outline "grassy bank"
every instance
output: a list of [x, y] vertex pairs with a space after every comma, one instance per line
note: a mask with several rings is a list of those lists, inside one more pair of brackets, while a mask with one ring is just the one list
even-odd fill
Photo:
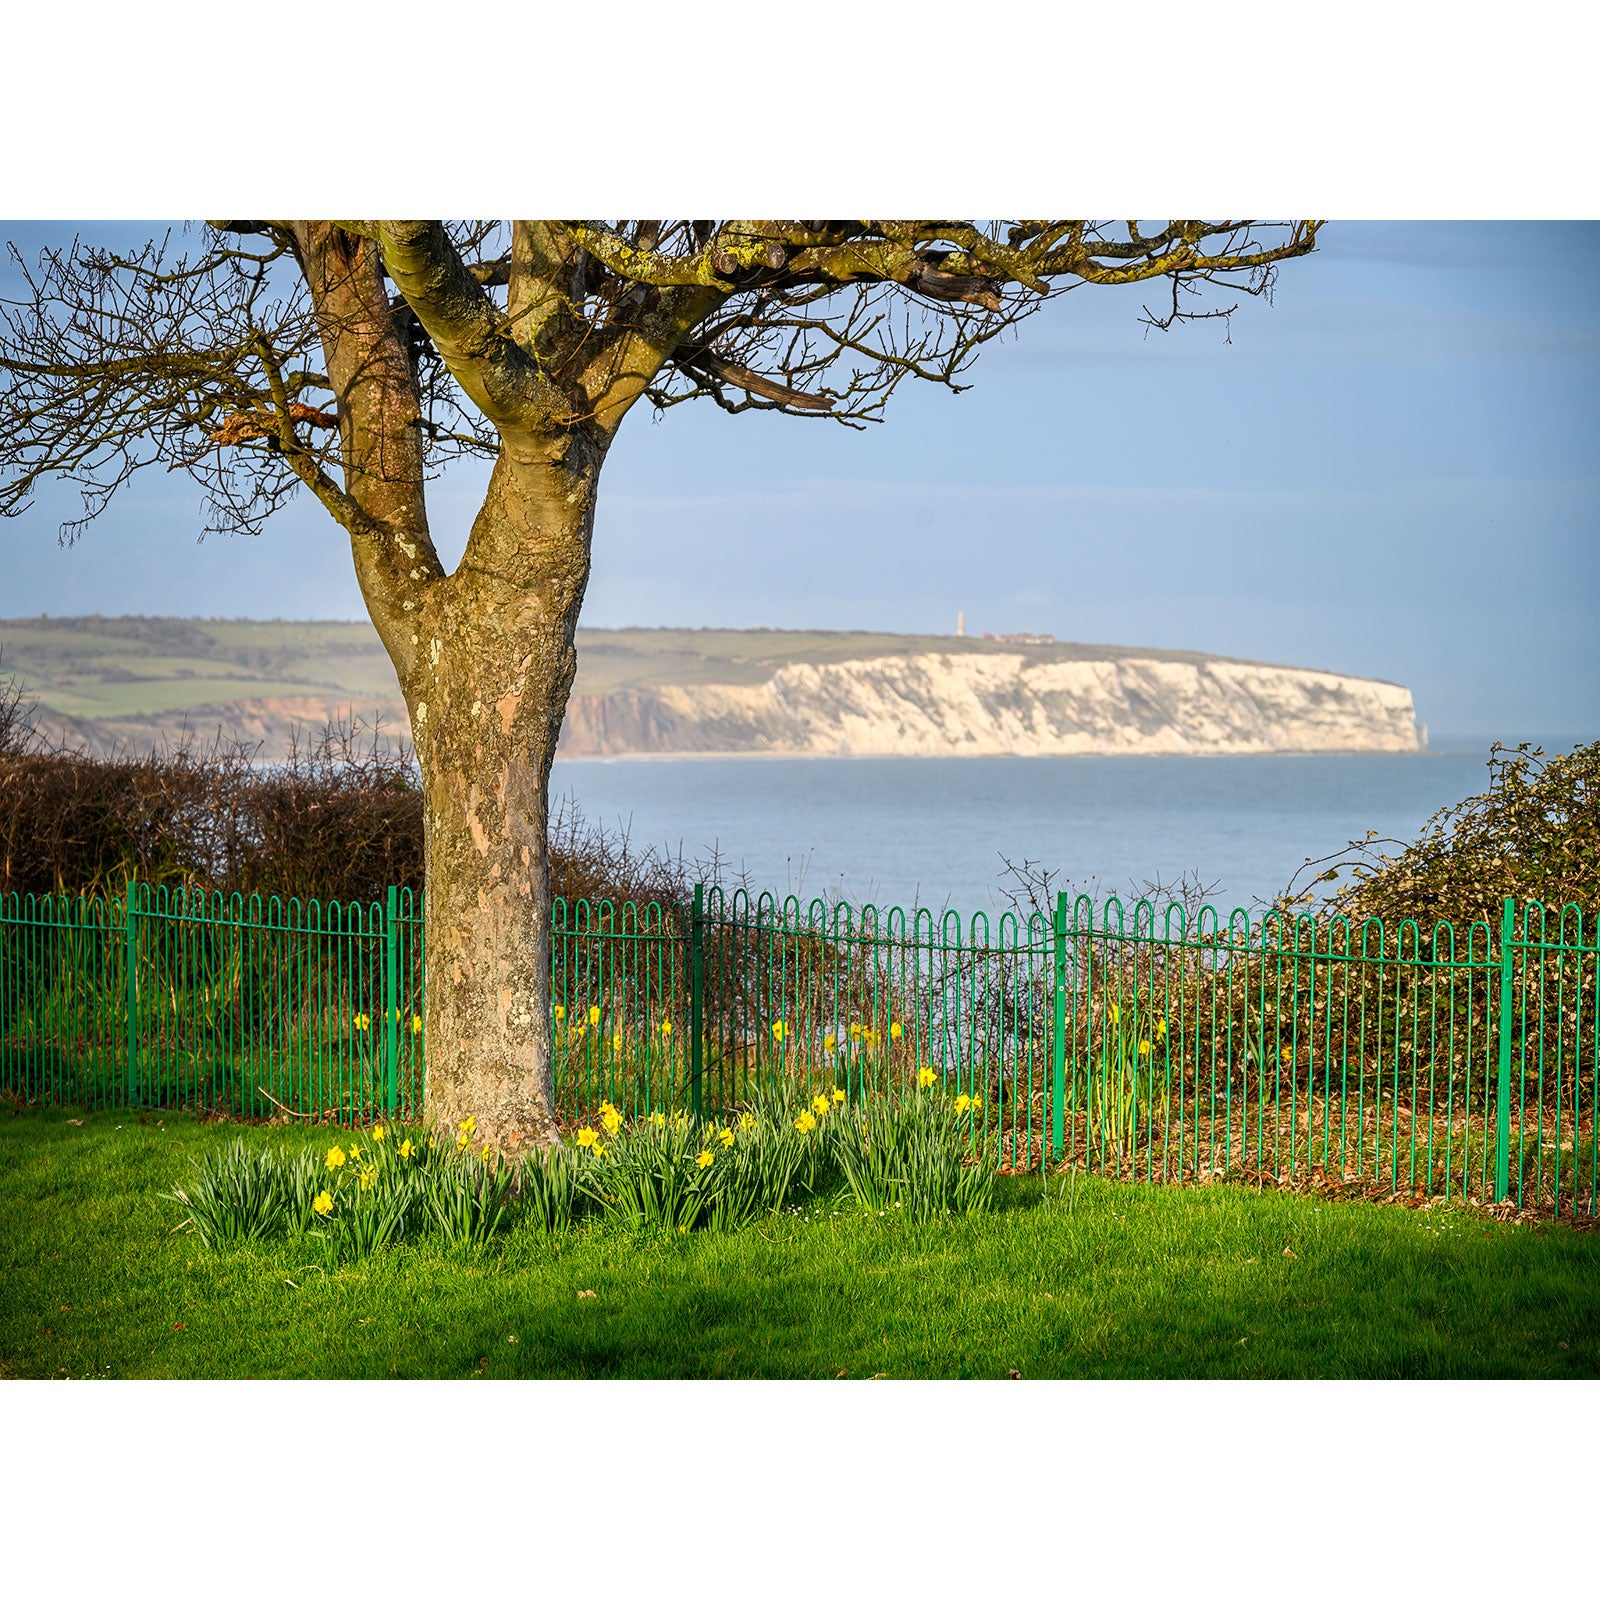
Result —
[[[1223, 1188], [1160, 1189], [1055, 1179], [1047, 1202], [1037, 1179], [1004, 1180], [996, 1213], [924, 1226], [826, 1203], [729, 1235], [644, 1236], [597, 1224], [554, 1237], [520, 1228], [490, 1252], [462, 1258], [427, 1243], [329, 1273], [292, 1243], [212, 1256], [173, 1227], [178, 1215], [158, 1194], [183, 1179], [189, 1158], [221, 1147], [240, 1128], [174, 1117], [65, 1114], [0, 1108], [0, 1366], [9, 1377], [469, 1376], [788, 1377], [1259, 1377], [1600, 1376], [1600, 1234], [1502, 1224], [1469, 1207], [1412, 1211]], [[248, 1137], [300, 1149], [304, 1131], [254, 1127]]]

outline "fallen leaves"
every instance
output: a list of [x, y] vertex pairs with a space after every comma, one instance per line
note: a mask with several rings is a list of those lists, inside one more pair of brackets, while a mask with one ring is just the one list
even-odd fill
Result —
[[1291, 1247], [1286, 1246], [1283, 1251], [1283, 1257], [1293, 1260], [1298, 1258]]
[[596, 1291], [589, 1289], [580, 1289], [577, 1293], [577, 1299], [581, 1300], [587, 1298], [596, 1298]]

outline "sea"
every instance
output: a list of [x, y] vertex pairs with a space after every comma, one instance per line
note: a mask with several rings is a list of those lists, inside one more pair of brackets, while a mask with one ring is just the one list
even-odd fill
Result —
[[1410, 754], [937, 758], [709, 757], [557, 760], [552, 779], [552, 801], [576, 806], [588, 821], [628, 833], [632, 847], [654, 847], [702, 864], [701, 876], [797, 896], [995, 914], [1048, 871], [1052, 890], [1135, 896], [1185, 880], [1218, 909], [1258, 909], [1284, 890], [1307, 860], [1335, 856], [1367, 834], [1409, 842], [1436, 811], [1488, 788], [1488, 738]]

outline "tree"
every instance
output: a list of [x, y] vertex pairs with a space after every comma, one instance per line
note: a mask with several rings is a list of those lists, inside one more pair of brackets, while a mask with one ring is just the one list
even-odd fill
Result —
[[[74, 243], [28, 264], [11, 248], [23, 289], [0, 308], [0, 512], [17, 515], [40, 478], [59, 476], [80, 486], [84, 509], [61, 530], [69, 541], [143, 465], [185, 470], [207, 491], [208, 527], [254, 534], [292, 493], [309, 489], [349, 535], [357, 578], [410, 710], [426, 814], [426, 1017], [428, 1113], [445, 1120], [469, 1113], [499, 1148], [552, 1140], [547, 781], [576, 664], [574, 635], [589, 573], [594, 508], [601, 470], [622, 420], [641, 399], [661, 409], [704, 397], [731, 413], [761, 409], [862, 427], [906, 378], [957, 384], [982, 345], [1067, 288], [1160, 281], [1171, 294], [1152, 324], [1229, 314], [1197, 297], [1211, 281], [1265, 294], [1277, 264], [1313, 250], [1318, 224], [1175, 221], [1151, 230], [1078, 221], [524, 221], [501, 223], [236, 220], [206, 224], [195, 251], [175, 254], [171, 235], [124, 256]], [[447, 573], [429, 535], [426, 484], [446, 460], [465, 453], [489, 457], [494, 467], [459, 566]]]

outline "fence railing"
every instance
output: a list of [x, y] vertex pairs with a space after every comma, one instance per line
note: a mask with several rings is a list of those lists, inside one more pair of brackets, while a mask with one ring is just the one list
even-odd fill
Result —
[[[1595, 1120], [1600, 1033], [1595, 922], [1575, 909], [1506, 902], [1499, 927], [1401, 924], [1201, 910], [1060, 897], [1049, 918], [836, 906], [698, 888], [690, 904], [555, 902], [552, 947], [554, 1073], [560, 1113], [578, 1120], [607, 1099], [636, 1114], [672, 1105], [719, 1115], [774, 1080], [865, 1095], [926, 1075], [978, 1100], [980, 1137], [1009, 1171], [1065, 1163], [1113, 1176], [1159, 1182], [1245, 1175], [1473, 1198], [1593, 1215], [1600, 1186]], [[424, 1081], [422, 904], [406, 890], [364, 906], [206, 896], [135, 884], [119, 899], [0, 897], [0, 1088], [27, 1099], [98, 1106], [189, 1106], [265, 1116], [280, 1110], [350, 1122], [421, 1114]]]

